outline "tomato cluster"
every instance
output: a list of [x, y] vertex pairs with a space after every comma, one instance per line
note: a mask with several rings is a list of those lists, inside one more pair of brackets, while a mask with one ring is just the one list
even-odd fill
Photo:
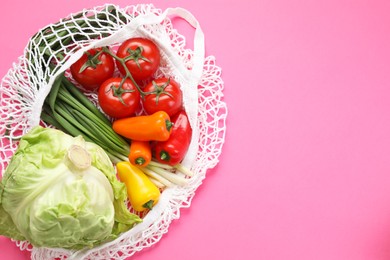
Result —
[[[97, 48], [88, 51], [75, 63], [70, 68], [73, 78], [86, 90], [97, 92], [99, 105], [106, 114], [114, 119], [113, 128], [115, 132], [131, 140], [129, 161], [140, 166], [145, 166], [150, 162], [152, 154], [157, 161], [175, 166], [183, 159], [190, 144], [192, 132], [187, 115], [183, 108], [182, 99], [182, 93], [179, 83], [170, 77], [153, 78], [160, 64], [160, 52], [155, 43], [148, 39], [140, 38], [132, 38], [125, 41], [120, 45], [115, 53], [108, 47]], [[141, 105], [146, 115], [137, 114]], [[164, 139], [156, 137], [164, 133]], [[147, 138], [143, 135], [152, 132]], [[166, 119], [160, 120], [160, 115]], [[167, 122], [171, 123], [169, 128]]]
[[[148, 115], [158, 111], [165, 111], [169, 116], [173, 116], [182, 109], [182, 93], [179, 84], [171, 78], [162, 77], [160, 78], [152, 78], [159, 67], [160, 61], [160, 53], [159, 49], [153, 41], [145, 38], [130, 38], [122, 43], [115, 53], [108, 47], [92, 49], [84, 53], [82, 57], [71, 66], [70, 69], [72, 76], [85, 90], [92, 91], [97, 91], [99, 105], [106, 114], [115, 119], [127, 117], [134, 115], [139, 109], [142, 103], [144, 110]], [[116, 67], [121, 76], [115, 76]], [[144, 86], [141, 82], [147, 82]]]

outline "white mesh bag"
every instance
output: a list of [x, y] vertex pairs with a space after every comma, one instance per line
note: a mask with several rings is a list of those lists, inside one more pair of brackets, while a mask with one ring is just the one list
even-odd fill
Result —
[[[124, 259], [143, 249], [152, 245], [159, 241], [173, 220], [180, 218], [180, 208], [189, 207], [196, 190], [200, 186], [206, 175], [206, 171], [216, 165], [225, 139], [227, 108], [223, 100], [223, 82], [221, 78], [221, 69], [216, 65], [214, 56], [205, 57], [203, 33], [196, 19], [187, 10], [180, 8], [169, 8], [163, 12], [152, 5], [143, 4], [122, 8], [112, 5], [106, 5], [84, 10], [76, 14], [72, 14], [55, 24], [48, 25], [31, 38], [22, 55], [2, 80], [0, 90], [0, 133], [1, 137], [0, 150], [1, 159], [0, 172], [2, 174], [17, 147], [19, 138], [33, 127], [41, 123], [40, 116], [44, 100], [50, 91], [54, 79], [69, 68], [86, 50], [97, 47], [119, 44], [128, 38], [139, 36], [151, 39], [159, 46], [162, 55], [161, 68], [156, 72], [156, 76], [163, 75], [172, 77], [181, 84], [183, 95], [183, 102], [193, 129], [192, 143], [182, 165], [191, 169], [194, 175], [186, 186], [168, 188], [163, 191], [159, 203], [143, 218], [143, 222], [137, 225], [113, 241], [103, 244], [92, 249], [76, 251], [54, 248], [34, 248], [26, 241], [14, 241], [23, 250], [30, 250], [33, 259]], [[195, 28], [194, 43], [194, 50], [185, 49], [185, 38], [173, 28], [171, 17], [179, 17], [185, 20]], [[93, 101], [97, 96], [91, 95]]]

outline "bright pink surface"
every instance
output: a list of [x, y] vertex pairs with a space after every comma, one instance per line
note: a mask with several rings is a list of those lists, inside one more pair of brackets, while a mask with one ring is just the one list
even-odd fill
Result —
[[[228, 127], [225, 146], [218, 166], [209, 172], [203, 184], [198, 190], [190, 208], [182, 210], [180, 219], [174, 222], [158, 244], [136, 255], [136, 260], [163, 259], [272, 259], [327, 260], [332, 259], [377, 260], [390, 259], [390, 22], [390, 2], [385, 0], [370, 1], [366, 0], [275, 1], [253, 0], [231, 1], [151, 1], [159, 8], [182, 6], [192, 12], [198, 19], [204, 30], [208, 55], [214, 55], [223, 71], [225, 100], [229, 106]], [[2, 38], [0, 45], [1, 60], [0, 72], [1, 78], [21, 53], [29, 37], [45, 25], [80, 9], [105, 3], [105, 1], [9, 1], [3, 4], [0, 19]], [[29, 254], [18, 250], [8, 239], [0, 237], [0, 259], [29, 259]], [[137, 1], [110, 1], [124, 7]]]

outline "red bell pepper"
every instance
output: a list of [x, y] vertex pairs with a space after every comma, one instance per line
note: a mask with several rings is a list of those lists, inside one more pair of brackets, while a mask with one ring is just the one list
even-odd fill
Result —
[[172, 117], [171, 121], [173, 125], [169, 139], [165, 141], [159, 142], [154, 142], [153, 153], [155, 158], [159, 162], [173, 166], [181, 162], [183, 159], [188, 149], [191, 142], [192, 133], [192, 129], [189, 122], [186, 112], [183, 110]]

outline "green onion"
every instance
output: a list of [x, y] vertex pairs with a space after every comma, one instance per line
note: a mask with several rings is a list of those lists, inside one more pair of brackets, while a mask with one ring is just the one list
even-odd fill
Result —
[[41, 119], [45, 122], [68, 133], [73, 136], [82, 135], [86, 141], [93, 142], [102, 147], [107, 153], [111, 159], [115, 162], [126, 159], [129, 152], [129, 143], [124, 139], [113, 131], [110, 120], [75, 86], [62, 74], [56, 79], [50, 92], [44, 103]]
[[62, 76], [62, 81], [64, 84], [67, 90], [90, 111], [94, 113], [97, 116], [103, 121], [106, 121], [109, 125], [110, 123], [110, 122], [105, 115], [101, 113], [101, 112], [88, 98], [77, 88], [63, 75]]

